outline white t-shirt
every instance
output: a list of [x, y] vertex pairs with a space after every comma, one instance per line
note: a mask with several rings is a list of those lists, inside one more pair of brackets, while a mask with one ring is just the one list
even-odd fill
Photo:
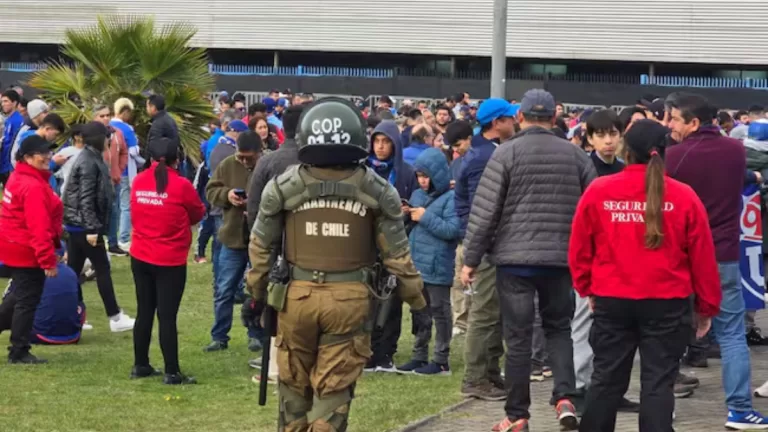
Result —
[[54, 175], [62, 181], [61, 186], [61, 194], [63, 195], [65, 188], [66, 182], [76, 159], [83, 149], [72, 146], [68, 146], [58, 151], [56, 154], [63, 156], [67, 158], [67, 160], [62, 166]]

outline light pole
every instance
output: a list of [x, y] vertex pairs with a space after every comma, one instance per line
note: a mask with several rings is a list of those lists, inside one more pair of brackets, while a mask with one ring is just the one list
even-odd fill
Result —
[[507, 0], [494, 0], [494, 16], [493, 29], [492, 52], [491, 79], [491, 83], [490, 96], [496, 98], [505, 98], [506, 57], [507, 14]]

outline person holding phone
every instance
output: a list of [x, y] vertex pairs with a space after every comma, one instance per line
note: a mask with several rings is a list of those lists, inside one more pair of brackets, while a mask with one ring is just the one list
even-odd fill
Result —
[[[134, 321], [119, 308], [115, 294], [108, 257], [103, 236], [107, 233], [112, 205], [115, 194], [108, 167], [102, 156], [108, 141], [108, 129], [102, 122], [94, 121], [82, 126], [82, 135], [85, 146], [73, 164], [62, 195], [65, 228], [69, 234], [68, 247], [68, 264], [77, 274], [81, 273], [86, 260], [90, 260], [96, 272], [97, 286], [109, 319], [112, 333], [133, 330]], [[82, 289], [78, 300], [82, 301]]]
[[[222, 223], [217, 233], [221, 246], [218, 258], [218, 268], [216, 275], [214, 298], [214, 322], [211, 332], [211, 342], [204, 350], [208, 352], [224, 350], [228, 348], [229, 334], [232, 324], [234, 300], [248, 263], [248, 230], [246, 206], [247, 196], [245, 191], [248, 186], [253, 169], [262, 153], [263, 143], [259, 135], [252, 130], [238, 134], [234, 155], [225, 158], [217, 165], [206, 187], [206, 197], [210, 204], [223, 210]], [[254, 329], [249, 329], [249, 349], [256, 351], [261, 350], [260, 334]]]

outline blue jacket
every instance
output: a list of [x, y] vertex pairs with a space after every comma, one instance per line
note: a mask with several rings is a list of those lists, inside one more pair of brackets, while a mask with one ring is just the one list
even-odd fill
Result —
[[458, 158], [454, 159], [451, 163], [450, 167], [453, 180], [458, 180], [462, 163], [464, 159], [464, 156], [459, 156]]
[[413, 165], [420, 154], [425, 150], [432, 147], [424, 143], [412, 142], [410, 146], [409, 146], [403, 150], [403, 158], [406, 163]]
[[[411, 140], [413, 128], [413, 126], [408, 126], [403, 129], [403, 130], [401, 134], [401, 141], [404, 149], [407, 149], [411, 144]], [[408, 161], [408, 163], [412, 164], [413, 162], [412, 161]]]
[[464, 237], [467, 225], [472, 202], [480, 179], [487, 164], [496, 148], [496, 143], [485, 138], [480, 134], [473, 136], [471, 143], [471, 147], [467, 153], [463, 156], [463, 160], [455, 186], [455, 205], [456, 211], [461, 221], [461, 237]]
[[413, 192], [409, 201], [412, 207], [426, 207], [425, 212], [419, 221], [414, 223], [409, 236], [410, 248], [415, 266], [420, 272], [425, 283], [448, 286], [453, 284], [455, 255], [460, 235], [460, 222], [454, 207], [454, 193], [450, 188], [451, 176], [447, 160], [442, 152], [434, 147], [422, 152], [414, 164], [415, 170], [429, 176], [431, 185], [428, 192], [419, 188]]
[[13, 166], [11, 162], [11, 151], [16, 137], [24, 122], [23, 116], [18, 111], [14, 111], [5, 121], [4, 126], [4, 131], [2, 139], [0, 155], [0, 173], [7, 173], [13, 171]]
[[[371, 139], [369, 153], [369, 158], [365, 163], [381, 176], [387, 178], [391, 184], [395, 187], [401, 198], [407, 199], [414, 191], [419, 188], [414, 169], [408, 164], [403, 162], [403, 149], [399, 129], [393, 120], [384, 120], [376, 127], [371, 135]], [[394, 143], [394, 153], [389, 161], [382, 161], [383, 163], [377, 166], [371, 162], [375, 157], [373, 150], [373, 143], [374, 137], [378, 134], [384, 134]]]
[[210, 157], [211, 153], [220, 140], [220, 138], [224, 136], [224, 132], [220, 128], [216, 128], [213, 134], [205, 146], [205, 153], [203, 154], [204, 158], [205, 165], [209, 173], [211, 172], [210, 165]]
[[[56, 277], [46, 278], [42, 296], [36, 310], [31, 337], [32, 343], [55, 344], [70, 344], [77, 343], [80, 339], [82, 324], [85, 320], [85, 305], [78, 301], [79, 278], [67, 264], [59, 263], [57, 267], [58, 273]], [[12, 280], [8, 291], [10, 294], [16, 287]]]

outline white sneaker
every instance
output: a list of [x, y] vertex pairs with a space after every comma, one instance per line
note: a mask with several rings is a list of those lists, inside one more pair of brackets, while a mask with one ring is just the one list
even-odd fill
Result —
[[766, 381], [766, 382], [756, 389], [754, 391], [754, 395], [755, 397], [768, 398], [768, 381]]
[[458, 336], [466, 333], [466, 331], [462, 329], [454, 326], [452, 332], [453, 336]]
[[133, 329], [135, 323], [135, 319], [131, 318], [126, 314], [121, 311], [119, 315], [117, 320], [110, 319], [110, 327], [111, 331], [115, 333], [129, 331]]
[[89, 331], [89, 330], [93, 330], [93, 326], [87, 321], [82, 325], [81, 329]]
[[119, 242], [118, 244], [119, 248], [125, 250], [123, 251], [129, 252], [130, 250], [131, 243], [130, 242], [122, 243], [124, 242]]

